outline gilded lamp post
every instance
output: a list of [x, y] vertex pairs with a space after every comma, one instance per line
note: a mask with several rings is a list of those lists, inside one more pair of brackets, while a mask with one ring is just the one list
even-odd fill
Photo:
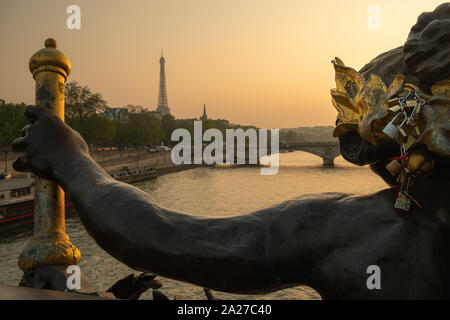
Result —
[[[18, 263], [20, 268], [25, 271], [44, 264], [69, 265], [78, 264], [81, 258], [80, 252], [70, 241], [68, 236], [65, 232], [65, 206], [64, 193], [59, 185], [36, 176], [35, 181], [34, 216], [34, 234], [29, 244], [20, 255]], [[36, 84], [36, 94], [35, 103], [40, 106], [48, 108], [64, 120], [64, 85], [71, 70], [71, 63], [63, 53], [56, 49], [56, 41], [50, 38], [45, 41], [45, 47], [37, 52], [30, 58], [29, 67]]]

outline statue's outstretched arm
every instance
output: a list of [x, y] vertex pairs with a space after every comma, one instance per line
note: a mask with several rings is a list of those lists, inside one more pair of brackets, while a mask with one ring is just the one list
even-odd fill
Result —
[[[56, 181], [68, 194], [76, 207], [81, 221], [89, 233], [105, 251], [132, 268], [149, 271], [168, 277], [223, 291], [242, 293], [268, 292], [300, 284], [314, 284], [322, 267], [318, 263], [336, 246], [346, 246], [352, 224], [356, 231], [360, 226], [347, 222], [360, 214], [365, 202], [334, 193], [296, 199], [246, 215], [224, 218], [203, 218], [175, 212], [157, 205], [148, 194], [130, 185], [113, 180], [89, 155], [87, 145], [78, 133], [66, 125], [55, 115], [43, 108], [31, 106], [25, 111], [32, 124], [24, 129], [24, 136], [15, 140], [13, 146], [20, 154], [13, 167], [19, 171], [31, 170], [42, 177]], [[347, 219], [346, 228], [341, 223]]]

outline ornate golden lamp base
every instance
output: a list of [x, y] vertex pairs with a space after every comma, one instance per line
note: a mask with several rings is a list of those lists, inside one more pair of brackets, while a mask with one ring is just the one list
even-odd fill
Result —
[[20, 255], [18, 263], [19, 267], [23, 270], [27, 270], [42, 265], [47, 264], [70, 265], [75, 265], [79, 263], [81, 259], [81, 254], [78, 248], [77, 248], [70, 242], [69, 237], [66, 233], [57, 232], [34, 235], [29, 244]]

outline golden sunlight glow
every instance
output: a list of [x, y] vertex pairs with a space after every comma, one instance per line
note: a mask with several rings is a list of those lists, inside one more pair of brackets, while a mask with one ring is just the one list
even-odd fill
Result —
[[[29, 57], [41, 47], [44, 40], [49, 37], [57, 39], [60, 48], [71, 60], [73, 69], [69, 78], [101, 93], [110, 106], [119, 107], [128, 104], [138, 104], [154, 110], [158, 99], [159, 55], [163, 47], [166, 60], [166, 69], [168, 100], [171, 111], [177, 118], [200, 117], [205, 102], [209, 117], [227, 119], [234, 123], [251, 124], [262, 127], [275, 128], [315, 125], [334, 125], [337, 112], [332, 106], [329, 90], [335, 86], [332, 61], [336, 55], [357, 70], [380, 53], [403, 44], [411, 27], [420, 13], [432, 10], [443, 1], [404, 0], [320, 0], [314, 1], [292, 0], [146, 0], [120, 1], [116, 0], [76, 1], [81, 9], [81, 30], [69, 30], [66, 26], [66, 8], [73, 2], [50, 0], [31, 1], [23, 0], [2, 0], [0, 6], [0, 37], [2, 44], [0, 98], [10, 102], [34, 103], [34, 84], [27, 68]], [[379, 30], [369, 29], [366, 24], [369, 15], [366, 11], [369, 5], [379, 5], [381, 26]]]

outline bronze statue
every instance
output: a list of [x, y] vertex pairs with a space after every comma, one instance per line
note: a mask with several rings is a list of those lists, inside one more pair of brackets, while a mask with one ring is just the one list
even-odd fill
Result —
[[[450, 3], [444, 3], [432, 12], [421, 14], [404, 46], [389, 51], [377, 57], [358, 72], [345, 66], [338, 58], [335, 62], [337, 88], [332, 90], [333, 102], [339, 112], [335, 135], [339, 136], [343, 157], [360, 165], [369, 164], [393, 187], [398, 179], [385, 169], [385, 165], [400, 154], [400, 146], [405, 140], [392, 139], [383, 133], [388, 123], [401, 127], [394, 122], [391, 102], [410, 92], [418, 93], [423, 104], [417, 118], [411, 118], [403, 128], [409, 148], [400, 161], [407, 168], [409, 181], [408, 193], [415, 197], [408, 212], [393, 208], [398, 188], [392, 187], [370, 195], [358, 196], [340, 193], [327, 193], [296, 198], [277, 205], [244, 215], [225, 218], [209, 218], [184, 214], [161, 207], [149, 195], [134, 187], [114, 180], [89, 156], [87, 145], [78, 133], [45, 108], [29, 106], [25, 113], [31, 123], [12, 144], [20, 154], [13, 167], [18, 171], [29, 171], [58, 183], [71, 198], [87, 231], [104, 250], [133, 269], [153, 272], [160, 275], [220, 291], [236, 293], [265, 293], [303, 284], [308, 285], [317, 290], [323, 298], [341, 299], [450, 298], [450, 198], [448, 193], [450, 177], [449, 157], [450, 153]], [[370, 290], [367, 286], [367, 267], [378, 265], [381, 271], [381, 288]]]

